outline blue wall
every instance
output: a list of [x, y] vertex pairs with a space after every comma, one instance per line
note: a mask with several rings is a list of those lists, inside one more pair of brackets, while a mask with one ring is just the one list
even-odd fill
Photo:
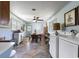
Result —
[[[61, 9], [56, 15], [52, 16], [53, 17], [49, 20], [48, 21], [48, 26], [49, 24], [50, 23], [57, 19], [57, 23], [58, 22], [62, 24], [64, 23], [64, 14], [74, 8], [78, 6], [79, 6], [79, 1], [74, 1], [69, 3], [65, 6], [63, 6], [65, 7]], [[71, 31], [69, 30], [74, 29], [78, 31], [79, 31], [79, 26], [70, 26], [72, 27], [68, 27], [67, 26], [66, 31]], [[49, 26], [49, 28], [53, 29], [52, 28], [52, 27]], [[48, 31], [51, 32], [50, 30]]]

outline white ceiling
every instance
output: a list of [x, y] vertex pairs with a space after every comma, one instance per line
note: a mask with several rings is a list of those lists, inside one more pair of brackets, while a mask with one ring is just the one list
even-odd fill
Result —
[[[38, 16], [42, 19], [46, 20], [50, 17], [55, 14], [68, 3], [70, 2], [66, 1], [11, 1], [10, 4], [10, 11], [12, 12], [19, 17], [25, 20], [26, 21], [32, 21], [32, 20], [34, 16]], [[32, 11], [32, 8], [35, 8], [36, 10], [37, 11]]]

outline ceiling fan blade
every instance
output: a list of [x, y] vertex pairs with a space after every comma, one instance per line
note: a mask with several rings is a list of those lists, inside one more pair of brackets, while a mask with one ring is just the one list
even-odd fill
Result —
[[37, 20], [40, 21], [44, 21], [42, 20]]
[[37, 19], [32, 19], [35, 20]]
[[40, 21], [44, 21], [41, 19], [39, 19], [39, 17], [34, 16], [34, 19], [32, 19], [37, 21], [35, 22]]
[[44, 21], [42, 19], [38, 19], [37, 21]]

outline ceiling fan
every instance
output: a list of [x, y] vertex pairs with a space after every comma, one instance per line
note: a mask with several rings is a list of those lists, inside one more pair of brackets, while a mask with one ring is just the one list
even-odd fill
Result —
[[43, 19], [39, 19], [39, 17], [34, 16], [34, 19], [32, 19], [37, 21], [35, 22], [39, 21], [43, 21]]

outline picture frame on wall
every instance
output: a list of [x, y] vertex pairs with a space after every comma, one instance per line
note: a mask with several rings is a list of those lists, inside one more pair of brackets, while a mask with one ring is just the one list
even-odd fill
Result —
[[77, 21], [76, 22], [78, 26], [79, 24], [79, 5], [76, 9], [76, 19]]
[[75, 8], [71, 10], [64, 14], [64, 22], [66, 27], [71, 26], [75, 26], [76, 24], [76, 11], [75, 13], [76, 9]]

